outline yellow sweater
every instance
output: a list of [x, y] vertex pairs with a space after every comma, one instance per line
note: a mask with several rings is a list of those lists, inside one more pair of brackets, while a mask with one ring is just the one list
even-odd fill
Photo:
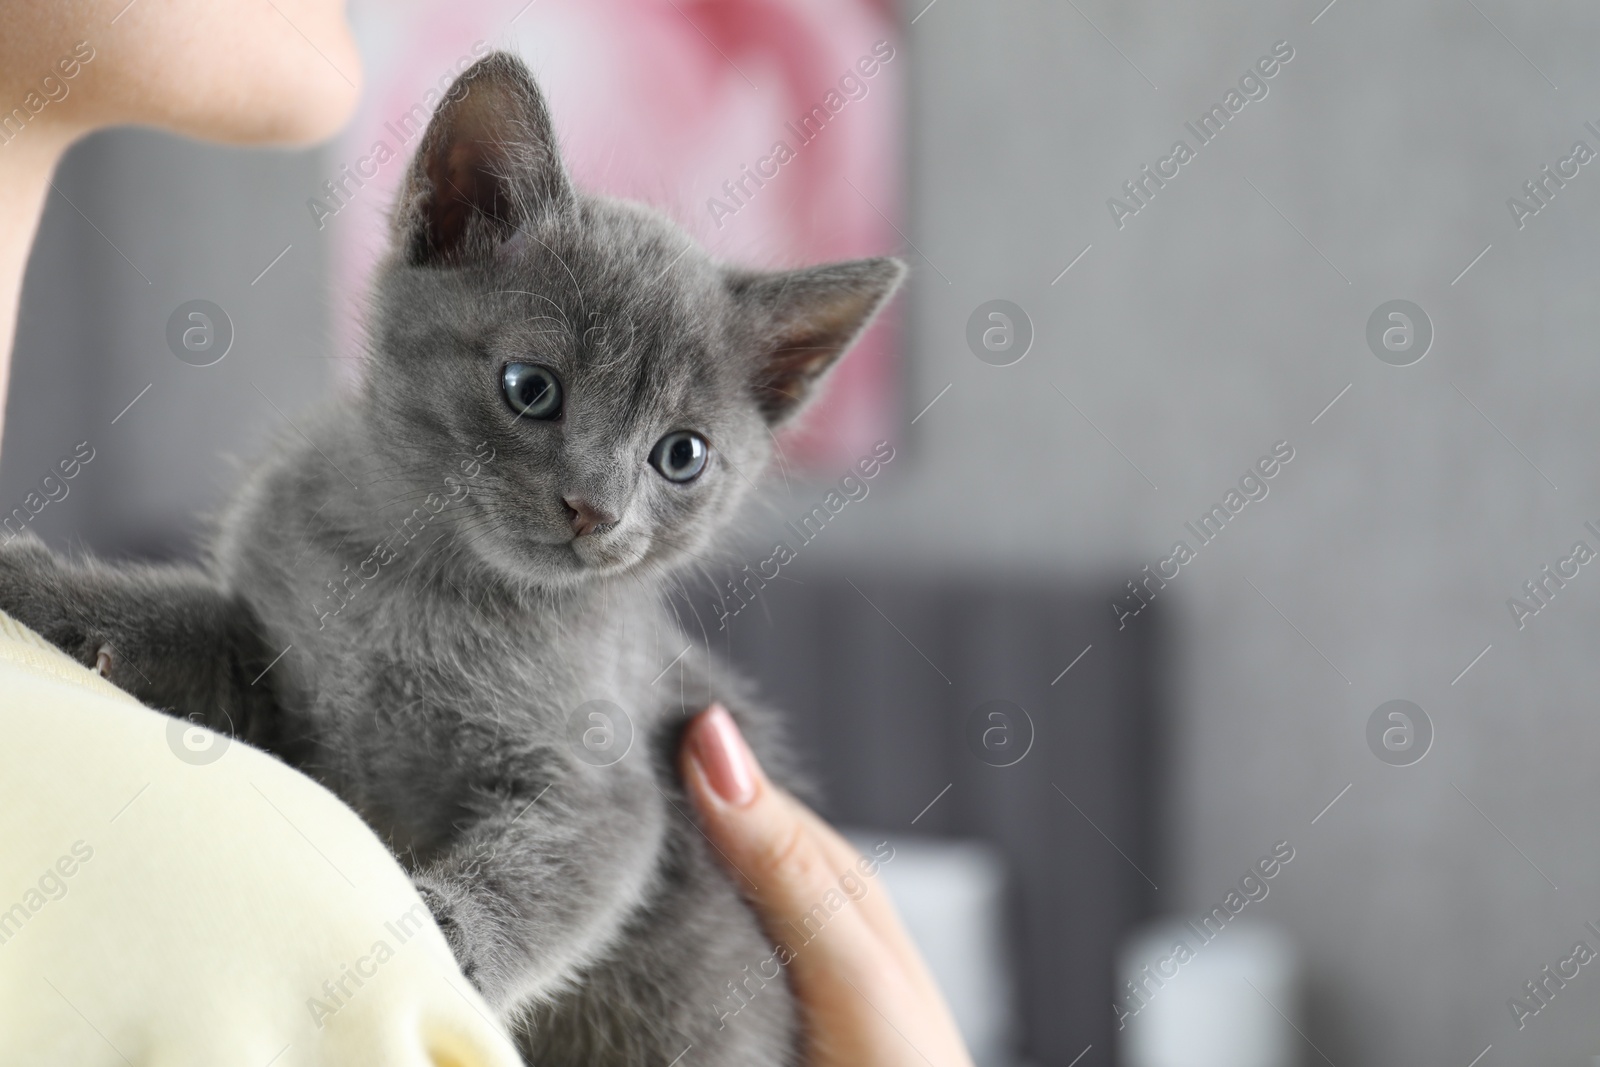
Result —
[[482, 1001], [459, 972], [446, 944], [393, 857], [352, 811], [320, 785], [267, 755], [148, 709], [72, 661], [24, 627], [0, 613], [0, 1064], [59, 1067], [512, 1067], [521, 1062]]

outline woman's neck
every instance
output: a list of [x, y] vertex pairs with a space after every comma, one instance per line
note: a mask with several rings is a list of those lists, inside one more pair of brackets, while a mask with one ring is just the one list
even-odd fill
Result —
[[0, 145], [0, 431], [3, 431], [6, 390], [24, 272], [55, 167], [71, 139], [50, 128], [30, 125], [15, 135], [11, 141]]

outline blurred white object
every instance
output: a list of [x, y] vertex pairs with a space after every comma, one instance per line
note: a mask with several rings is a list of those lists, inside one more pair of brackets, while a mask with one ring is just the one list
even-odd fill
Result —
[[1300, 964], [1293, 944], [1287, 936], [1269, 927], [1235, 921], [1214, 934], [1175, 919], [1149, 927], [1134, 936], [1120, 953], [1116, 991], [1117, 1011], [1127, 1011], [1121, 1046], [1124, 1067], [1291, 1067], [1300, 1062], [1301, 1039]]
[[1003, 861], [997, 852], [981, 842], [940, 840], [854, 829], [846, 834], [863, 853], [885, 839], [894, 847], [894, 859], [881, 867], [876, 882], [888, 890], [903, 921], [949, 1003], [963, 1037], [979, 1067], [1008, 1067], [1016, 1063], [1014, 998], [1005, 946], [1006, 933], [1002, 917], [1006, 878]]

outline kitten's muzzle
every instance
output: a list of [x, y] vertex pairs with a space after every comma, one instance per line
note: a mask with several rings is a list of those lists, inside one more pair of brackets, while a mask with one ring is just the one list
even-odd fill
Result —
[[615, 525], [618, 521], [616, 517], [592, 505], [581, 497], [575, 495], [563, 497], [563, 503], [568, 520], [576, 538], [604, 532]]

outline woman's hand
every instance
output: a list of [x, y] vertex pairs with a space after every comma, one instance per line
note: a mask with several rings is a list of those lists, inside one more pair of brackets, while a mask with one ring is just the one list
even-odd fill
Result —
[[[707, 833], [733, 866], [757, 888], [749, 895], [770, 936], [791, 946], [794, 954], [787, 967], [806, 1022], [810, 1067], [970, 1067], [971, 1061], [944, 1000], [900, 922], [885, 889], [860, 873], [872, 867], [835, 831], [765, 776], [726, 710], [714, 705], [689, 724], [681, 756], [685, 783], [700, 812]], [[795, 932], [830, 891], [837, 895], [846, 876], [866, 885], [866, 891], [834, 914], [812, 940], [796, 945]]]

